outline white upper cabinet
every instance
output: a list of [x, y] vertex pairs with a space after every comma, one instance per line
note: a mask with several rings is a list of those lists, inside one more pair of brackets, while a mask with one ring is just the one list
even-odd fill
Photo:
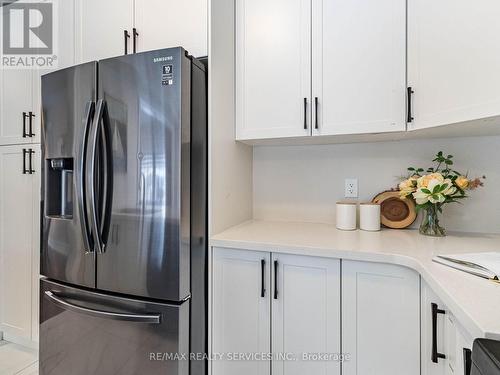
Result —
[[332, 358], [326, 361], [322, 361], [315, 358], [302, 358], [303, 353], [340, 353], [341, 332], [340, 313], [340, 261], [336, 259], [320, 258], [279, 254], [273, 254], [273, 266], [272, 270], [274, 285], [272, 296], [272, 350], [273, 354], [288, 353], [295, 356], [296, 360], [273, 360], [272, 365], [272, 375], [301, 375], [306, 374], [329, 375], [340, 375], [340, 362]]
[[406, 89], [406, 1], [398, 0], [350, 0], [314, 0], [312, 10], [312, 73], [313, 135], [328, 135], [404, 131], [406, 127], [405, 107]]
[[243, 140], [303, 136], [311, 134], [311, 103], [310, 99], [311, 81], [311, 0], [236, 0], [236, 124], [236, 139]]
[[[38, 133], [34, 128], [34, 117], [35, 113], [33, 93], [34, 73], [33, 69], [0, 69], [0, 145], [30, 143], [34, 140], [29, 135], [33, 133]], [[30, 133], [30, 121], [32, 131]]]
[[386, 375], [420, 375], [420, 315], [419, 311], [420, 303], [420, 281], [419, 276], [415, 271], [402, 267], [386, 264], [349, 261], [342, 261], [342, 351], [350, 355], [350, 359], [343, 363], [343, 375], [381, 374]]
[[132, 34], [134, 10], [133, 0], [77, 0], [76, 5], [76, 33], [77, 61], [80, 63], [112, 57], [125, 54], [125, 47], [130, 54], [133, 50], [133, 36]]
[[500, 76], [499, 72], [500, 60], [500, 24], [498, 20], [500, 13], [500, 2], [496, 0], [464, 1], [444, 0], [439, 1], [425, 0], [408, 1], [408, 20], [409, 24], [408, 35], [408, 85], [414, 89], [412, 108], [414, 120], [410, 123], [408, 129], [412, 130], [492, 117], [500, 115]]
[[[213, 259], [213, 301], [212, 352], [221, 354], [234, 353], [269, 353], [271, 341], [270, 334], [270, 322], [271, 318], [270, 303], [270, 253], [215, 248]], [[270, 362], [265, 360], [230, 360], [228, 357], [212, 361], [212, 374], [217, 375], [270, 375]]]
[[137, 52], [145, 51], [170, 47], [182, 46], [190, 54], [196, 57], [208, 56], [207, 45], [208, 41], [207, 28], [208, 17], [207, 16], [208, 7], [207, 0], [190, 0], [176, 1], [154, 0], [135, 0], [135, 26], [137, 33]]

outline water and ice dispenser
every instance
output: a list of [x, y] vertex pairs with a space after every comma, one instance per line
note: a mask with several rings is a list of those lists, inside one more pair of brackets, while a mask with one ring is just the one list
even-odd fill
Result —
[[46, 216], [51, 217], [65, 219], [72, 219], [73, 215], [74, 196], [73, 192], [74, 188], [73, 181], [73, 158], [57, 158], [53, 159], [47, 159], [46, 162], [45, 174], [46, 182], [45, 212]]

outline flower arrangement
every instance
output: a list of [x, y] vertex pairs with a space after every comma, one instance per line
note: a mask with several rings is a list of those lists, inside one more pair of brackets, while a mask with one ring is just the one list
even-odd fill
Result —
[[442, 213], [442, 205], [449, 203], [455, 203], [468, 197], [466, 192], [475, 189], [484, 185], [483, 180], [487, 177], [475, 178], [471, 179], [467, 176], [453, 169], [453, 155], [448, 155], [445, 157], [442, 151], [439, 151], [433, 160], [437, 165], [427, 169], [424, 175], [424, 168], [408, 167], [408, 175], [399, 185], [400, 195], [401, 199], [411, 199], [415, 201], [417, 211], [424, 209], [425, 211], [420, 229], [420, 233], [433, 236], [445, 236], [445, 231], [439, 224], [438, 213]]

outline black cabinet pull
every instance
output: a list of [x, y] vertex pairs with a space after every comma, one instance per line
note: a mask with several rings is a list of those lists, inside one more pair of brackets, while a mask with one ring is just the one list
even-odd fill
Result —
[[138, 33], [136, 28], [133, 28], [133, 53], [137, 53], [136, 52], [137, 36], [139, 36], [139, 33]]
[[35, 114], [34, 113], [30, 111], [28, 115], [29, 117], [29, 131], [28, 136], [31, 137], [35, 136], [35, 133], [33, 133], [33, 119], [35, 116]]
[[412, 115], [412, 94], [414, 94], [414, 89], [413, 91], [412, 87], [407, 87], [407, 123], [411, 123], [414, 119], [414, 118]]
[[128, 39], [130, 38], [130, 34], [129, 34], [128, 30], [124, 30], [124, 54], [127, 55], [128, 53]]
[[28, 150], [29, 156], [29, 166], [28, 173], [30, 174], [32, 174], [36, 171], [33, 168], [32, 156], [35, 154], [35, 151], [31, 149]]
[[26, 166], [26, 158], [27, 150], [23, 148], [23, 164], [22, 173], [25, 174], [27, 173]]
[[275, 300], [278, 299], [278, 262], [276, 259], [274, 262], [274, 298]]
[[431, 303], [432, 323], [432, 341], [431, 358], [432, 362], [437, 363], [438, 363], [438, 359], [444, 359], [446, 358], [445, 354], [439, 353], [437, 350], [437, 314], [445, 314], [445, 310], [439, 309], [437, 304], [435, 303]]
[[307, 120], [307, 98], [305, 98], [303, 99], [304, 109], [304, 129], [306, 130], [308, 129]]
[[318, 97], [315, 97], [315, 129], [319, 129], [318, 114]]
[[265, 296], [266, 289], [265, 288], [265, 263], [266, 263], [264, 259], [262, 259], [261, 262], [261, 297], [264, 298]]
[[463, 359], [464, 375], [470, 375], [471, 371], [471, 366], [472, 362], [471, 355], [471, 350], [467, 348], [463, 348]]
[[25, 112], [22, 112], [23, 120], [23, 128], [22, 137], [25, 138], [29, 135], [27, 133], [26, 130], [26, 119], [28, 116], [29, 115]]

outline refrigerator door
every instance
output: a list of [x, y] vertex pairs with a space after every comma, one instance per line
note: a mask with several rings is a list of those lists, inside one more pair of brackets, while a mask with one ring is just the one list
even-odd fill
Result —
[[102, 126], [109, 135], [110, 147], [109, 151], [112, 177], [110, 220], [102, 234], [102, 245], [97, 261], [97, 289], [144, 297], [173, 301], [180, 301], [189, 296], [190, 284], [190, 109], [191, 62], [182, 48], [173, 48], [130, 55], [99, 61], [98, 97], [104, 107], [102, 114]]
[[40, 375], [87, 375], [91, 374], [102, 375], [114, 374], [127, 375], [145, 374], [152, 375], [159, 374], [184, 375], [189, 373], [188, 353], [189, 349], [189, 300], [179, 305], [154, 303], [116, 297], [64, 286], [45, 280], [41, 280], [40, 302], [40, 334], [39, 371]]
[[96, 61], [43, 75], [42, 80], [42, 219], [41, 274], [52, 279], [88, 287], [95, 287], [95, 259], [85, 203], [84, 178], [86, 174], [84, 160], [86, 153], [86, 143], [91, 122], [95, 110], [96, 88]]

